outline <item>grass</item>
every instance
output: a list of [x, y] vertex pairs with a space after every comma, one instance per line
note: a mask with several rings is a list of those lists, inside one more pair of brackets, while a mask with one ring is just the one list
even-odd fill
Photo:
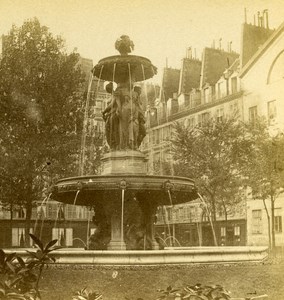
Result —
[[231, 292], [231, 297], [246, 297], [253, 296], [249, 293], [256, 293], [257, 295], [268, 294], [270, 300], [284, 300], [284, 261], [268, 261], [261, 264], [219, 265], [198, 265], [176, 266], [142, 267], [106, 267], [84, 266], [53, 266], [44, 271], [43, 277], [41, 283], [41, 293], [43, 300], [71, 300], [74, 292], [85, 287], [90, 288], [103, 294], [103, 299], [108, 300], [136, 300], [140, 297], [144, 300], [154, 300], [158, 296], [157, 289], [161, 288], [164, 289], [168, 286], [178, 287], [187, 284], [192, 284], [200, 283], [204, 285], [209, 284], [219, 284]]

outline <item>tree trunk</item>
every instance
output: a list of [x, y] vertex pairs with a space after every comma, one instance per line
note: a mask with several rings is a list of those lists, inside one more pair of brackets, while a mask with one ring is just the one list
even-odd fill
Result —
[[227, 236], [228, 220], [228, 214], [226, 208], [225, 202], [223, 198], [222, 200], [222, 204], [224, 209], [225, 219], [225, 233], [226, 231], [225, 240], [225, 245], [227, 245]]
[[26, 213], [25, 232], [25, 243], [28, 248], [30, 245], [30, 236], [29, 236], [31, 225], [32, 208], [33, 202], [33, 187], [32, 189], [33, 180], [32, 176], [29, 176], [27, 183], [26, 198], [25, 206], [26, 208]]
[[275, 238], [275, 200], [272, 194], [271, 196], [271, 225], [272, 229], [271, 227], [272, 235], [272, 250], [275, 250], [276, 245]]
[[30, 245], [30, 236], [29, 236], [31, 225], [32, 208], [32, 202], [31, 200], [26, 203], [26, 214], [25, 231], [25, 241], [26, 247], [29, 247]]
[[269, 247], [270, 251], [272, 247], [271, 240], [271, 230], [270, 221], [270, 217], [267, 206], [264, 198], [263, 201], [267, 217], [268, 223], [268, 231], [269, 243]]
[[[214, 222], [213, 222], [211, 217], [209, 211], [208, 207], [203, 197], [198, 193], [199, 198], [200, 198], [204, 205], [206, 209], [208, 216], [212, 231], [213, 238], [214, 242], [214, 246], [218, 246], [218, 244], [216, 236]], [[215, 211], [213, 213], [213, 219], [215, 215], [215, 220], [216, 222], [216, 217], [215, 200], [214, 202], [214, 209], [211, 210]], [[211, 197], [211, 202], [212, 200], [215, 197]], [[213, 203], [212, 206], [213, 208]]]

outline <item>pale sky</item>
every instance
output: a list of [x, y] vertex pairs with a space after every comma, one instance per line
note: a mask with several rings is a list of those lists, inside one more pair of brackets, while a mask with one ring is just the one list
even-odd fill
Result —
[[158, 75], [154, 80], [159, 80], [167, 57], [169, 67], [180, 68], [180, 60], [185, 56], [186, 48], [190, 46], [196, 49], [197, 57], [201, 57], [202, 48], [211, 46], [214, 39], [217, 47], [220, 38], [222, 38], [222, 46], [226, 51], [228, 42], [232, 41], [232, 49], [239, 52], [240, 44], [241, 25], [244, 21], [244, 10], [246, 6], [248, 23], [253, 23], [253, 15], [265, 9], [269, 10], [269, 22], [270, 28], [277, 28], [284, 20], [284, 0], [167, 0], [57, 0], [0, 0], [0, 34], [7, 34], [13, 24], [20, 25], [27, 19], [37, 17], [43, 25], [47, 26], [54, 35], [61, 35], [65, 40], [68, 51], [77, 48], [78, 52], [84, 57], [93, 59], [95, 65], [102, 57], [119, 54], [114, 48], [115, 40], [123, 34], [128, 34], [135, 44], [135, 51], [131, 54], [144, 56], [150, 59], [154, 65], [158, 67]]

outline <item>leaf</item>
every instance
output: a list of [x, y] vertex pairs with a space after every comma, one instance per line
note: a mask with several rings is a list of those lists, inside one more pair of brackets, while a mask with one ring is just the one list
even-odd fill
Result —
[[45, 253], [48, 249], [49, 251], [48, 252], [52, 251], [55, 249], [50, 249], [51, 247], [55, 245], [58, 241], [58, 239], [57, 239], [50, 241], [46, 246], [44, 250]]
[[21, 266], [21, 267], [25, 267], [25, 263], [23, 259], [21, 257], [17, 256], [16, 258]]
[[9, 261], [7, 261], [6, 264], [10, 270], [11, 271], [14, 273], [16, 273], [16, 270], [12, 263]]
[[43, 244], [40, 240], [39, 238], [38, 238], [34, 235], [30, 233], [29, 234], [30, 236], [36, 245], [43, 251], [44, 250], [43, 245]]
[[1, 249], [0, 250], [0, 264], [3, 265], [4, 265], [5, 260], [5, 256], [6, 256], [4, 251]]

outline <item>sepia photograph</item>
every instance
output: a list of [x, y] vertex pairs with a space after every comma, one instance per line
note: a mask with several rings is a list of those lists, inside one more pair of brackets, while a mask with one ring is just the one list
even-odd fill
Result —
[[284, 0], [0, 0], [0, 300], [171, 300], [284, 300], [284, 10]]

